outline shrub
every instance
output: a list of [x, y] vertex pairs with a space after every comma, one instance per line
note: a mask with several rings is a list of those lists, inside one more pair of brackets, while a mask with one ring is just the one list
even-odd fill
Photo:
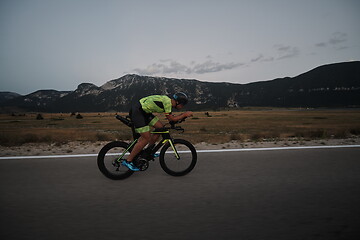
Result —
[[238, 140], [242, 142], [246, 140], [246, 136], [242, 134], [238, 134], [234, 133], [230, 135], [230, 140]]
[[42, 115], [43, 114], [37, 114], [37, 115], [36, 119], [39, 120], [43, 120], [44, 119]]
[[22, 143], [30, 143], [39, 142], [39, 138], [36, 134], [32, 133], [28, 133], [24, 135], [22, 139]]
[[350, 133], [354, 135], [360, 135], [360, 128], [353, 128], [349, 130]]
[[207, 129], [203, 127], [199, 129], [201, 133], [202, 132], [207, 132]]
[[322, 129], [319, 129], [315, 130], [309, 132], [309, 137], [312, 138], [318, 139], [321, 138], [326, 138], [328, 135], [326, 131], [327, 130]]
[[111, 136], [110, 138], [107, 134], [103, 133], [96, 133], [96, 140], [99, 141], [107, 141], [111, 140]]

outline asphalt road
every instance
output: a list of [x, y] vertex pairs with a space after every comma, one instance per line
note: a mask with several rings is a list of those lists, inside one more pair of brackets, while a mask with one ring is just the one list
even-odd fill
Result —
[[0, 160], [0, 184], [1, 188], [0, 205], [0, 239], [68, 239], [192, 239], [284, 239], [288, 240], [305, 239], [360, 239], [360, 147], [349, 149], [322, 149], [211, 153], [200, 153], [196, 168], [189, 175], [182, 177], [172, 177], [163, 172], [158, 162], [152, 163], [146, 172], [138, 173], [123, 181], [115, 181], [107, 179], [98, 171], [95, 157], [89, 158]]

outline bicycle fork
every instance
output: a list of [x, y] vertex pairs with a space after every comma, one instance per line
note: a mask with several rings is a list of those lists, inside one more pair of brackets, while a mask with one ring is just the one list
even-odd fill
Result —
[[173, 139], [166, 139], [164, 140], [163, 140], [162, 144], [164, 144], [168, 142], [170, 143], [170, 145], [172, 148], [174, 152], [175, 156], [177, 160], [180, 160], [180, 155], [178, 153], [173, 141], [171, 140]]

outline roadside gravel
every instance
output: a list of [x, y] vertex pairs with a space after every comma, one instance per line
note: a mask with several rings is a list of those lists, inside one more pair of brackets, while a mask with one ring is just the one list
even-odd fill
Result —
[[[86, 154], [97, 154], [100, 150], [107, 142], [71, 142], [64, 144], [25, 144], [20, 146], [8, 147], [0, 146], [0, 157], [9, 156], [30, 156], [53, 155], [63, 155]], [[360, 145], [360, 137], [352, 137], [354, 138], [342, 139], [330, 139], [310, 140], [310, 141], [291, 139], [287, 140], [275, 141], [244, 142], [236, 141], [221, 144], [201, 143], [195, 144], [196, 149], [201, 150], [224, 149], [254, 148], [284, 147], [309, 146], [323, 146], [352, 145]]]

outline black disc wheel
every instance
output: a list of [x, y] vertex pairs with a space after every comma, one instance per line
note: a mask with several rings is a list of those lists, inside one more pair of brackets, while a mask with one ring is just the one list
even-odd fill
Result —
[[130, 170], [126, 167], [121, 165], [121, 160], [126, 159], [129, 153], [125, 153], [129, 146], [129, 144], [122, 142], [115, 141], [109, 143], [103, 147], [100, 151], [98, 155], [97, 161], [98, 167], [103, 174], [107, 177], [114, 180], [119, 180], [124, 179], [132, 175], [134, 172]]
[[179, 139], [175, 139], [171, 145], [169, 141], [161, 150], [159, 158], [161, 166], [164, 171], [170, 175], [175, 176], [183, 176], [187, 174], [192, 171], [196, 164], [197, 160], [197, 154], [195, 149], [193, 145], [189, 142], [185, 140]]

